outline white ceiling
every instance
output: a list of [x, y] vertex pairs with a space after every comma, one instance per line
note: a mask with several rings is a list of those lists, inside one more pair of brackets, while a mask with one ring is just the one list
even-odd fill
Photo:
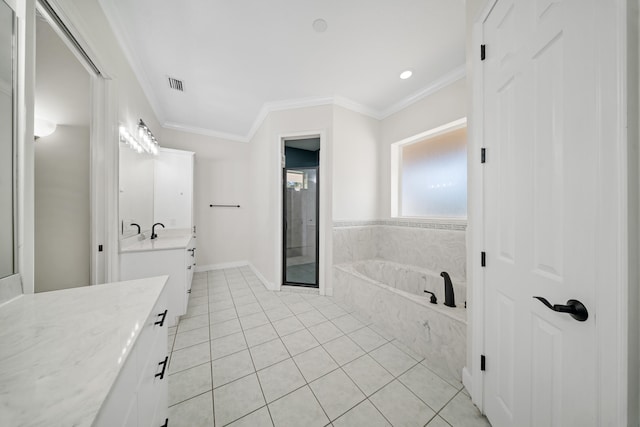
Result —
[[[243, 140], [250, 137], [269, 106], [308, 105], [336, 102], [378, 118], [383, 117], [414, 101], [436, 84], [463, 76], [465, 30], [464, 23], [464, 0], [192, 0], [188, 1], [128, 0], [99, 0], [159, 118], [163, 125]], [[167, 76], [184, 80], [185, 93], [181, 93], [168, 88]], [[312, 24], [318, 17], [326, 20], [329, 28], [323, 33], [314, 32]], [[413, 78], [400, 80], [398, 75], [406, 69], [413, 70]]]
[[36, 20], [36, 55], [35, 116], [52, 121], [58, 125], [81, 126], [89, 126], [91, 106], [90, 101], [90, 77], [87, 71], [48, 23], [38, 16]]

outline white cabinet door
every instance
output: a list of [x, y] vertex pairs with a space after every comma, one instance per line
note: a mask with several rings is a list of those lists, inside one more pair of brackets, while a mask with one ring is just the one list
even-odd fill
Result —
[[[619, 243], [621, 225], [618, 216], [620, 183], [616, 184], [618, 164], [615, 135], [603, 133], [611, 125], [606, 116], [617, 109], [616, 97], [602, 95], [616, 93], [616, 82], [601, 79], [612, 67], [596, 54], [604, 52], [598, 46], [615, 33], [615, 26], [606, 24], [601, 13], [608, 9], [598, 0], [499, 0], [483, 26], [487, 54], [484, 63], [484, 144], [487, 149], [484, 186], [486, 264], [485, 273], [485, 411], [493, 426], [575, 426], [620, 425], [605, 412], [616, 405], [616, 398], [602, 387], [612, 382], [601, 375], [607, 360], [616, 360], [617, 350], [606, 344], [618, 329], [603, 326], [617, 318], [618, 260], [606, 245]], [[569, 300], [580, 300], [588, 309], [588, 319], [580, 322], [567, 313], [554, 311], [533, 297], [545, 297], [552, 305], [567, 305]], [[611, 366], [610, 377], [619, 375], [616, 366]], [[615, 43], [611, 43], [610, 51], [616, 51]]]
[[175, 229], [192, 229], [193, 223], [193, 177], [194, 153], [179, 150], [161, 149], [155, 161], [154, 196], [154, 222], [159, 222], [164, 224], [166, 228]]

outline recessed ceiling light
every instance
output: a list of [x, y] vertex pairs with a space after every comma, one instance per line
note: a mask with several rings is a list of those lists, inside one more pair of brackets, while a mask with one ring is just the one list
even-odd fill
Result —
[[319, 33], [323, 33], [327, 30], [328, 26], [327, 22], [323, 19], [316, 19], [313, 23], [312, 25], [314, 30]]
[[407, 71], [403, 71], [400, 75], [400, 78], [404, 80], [410, 78], [412, 75], [412, 71], [408, 70], [405, 70]]

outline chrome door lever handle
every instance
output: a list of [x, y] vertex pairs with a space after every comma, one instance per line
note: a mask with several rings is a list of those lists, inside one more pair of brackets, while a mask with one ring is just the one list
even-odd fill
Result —
[[566, 313], [570, 314], [572, 317], [578, 321], [586, 321], [588, 317], [588, 311], [586, 307], [581, 302], [577, 300], [571, 299], [567, 301], [566, 305], [561, 305], [557, 304], [553, 305], [546, 299], [538, 296], [534, 296], [533, 298], [538, 300], [550, 309], [557, 312]]

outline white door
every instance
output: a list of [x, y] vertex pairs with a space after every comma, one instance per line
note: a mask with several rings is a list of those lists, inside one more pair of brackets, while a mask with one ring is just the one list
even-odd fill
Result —
[[[611, 286], [611, 292], [616, 293], [615, 283], [597, 283], [608, 269], [616, 271], [615, 258], [602, 257], [604, 248], [597, 236], [620, 233], [615, 215], [609, 215], [603, 197], [602, 184], [608, 175], [617, 173], [602, 155], [608, 143], [615, 150], [615, 136], [606, 142], [602, 136], [602, 110], [610, 107], [610, 98], [601, 94], [616, 87], [603, 87], [596, 28], [604, 24], [599, 20], [597, 0], [498, 0], [482, 27], [487, 56], [483, 63], [484, 117], [483, 121], [486, 162], [484, 166], [484, 233], [486, 253], [485, 282], [485, 354], [484, 409], [493, 426], [586, 426], [607, 425], [599, 421], [602, 398], [599, 391], [601, 366], [598, 351], [605, 344], [599, 340], [599, 315], [612, 306], [597, 300], [597, 286]], [[588, 319], [580, 322], [568, 314], [551, 310], [534, 296], [546, 298], [552, 305], [565, 305], [570, 298], [581, 301], [588, 311]]]

